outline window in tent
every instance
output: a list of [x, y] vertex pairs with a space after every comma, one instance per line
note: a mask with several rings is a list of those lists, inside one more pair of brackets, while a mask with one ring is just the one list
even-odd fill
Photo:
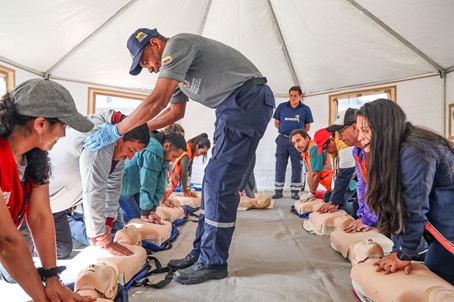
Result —
[[15, 72], [14, 70], [2, 65], [0, 65], [0, 96], [3, 96], [7, 91], [11, 91], [15, 86]]
[[88, 114], [95, 113], [104, 110], [113, 109], [121, 112], [126, 115], [129, 115], [138, 105], [139, 107], [140, 102], [146, 98], [147, 94], [143, 94], [120, 91], [95, 88], [89, 87], [89, 91], [88, 106]]
[[364, 104], [380, 98], [384, 98], [389, 99], [395, 102], [397, 101], [396, 96], [396, 86], [389, 86], [387, 87], [381, 87], [364, 90], [353, 91], [336, 94], [329, 96], [330, 109], [329, 120], [329, 125], [333, 124], [339, 111], [345, 110], [348, 108], [354, 108], [358, 109]]

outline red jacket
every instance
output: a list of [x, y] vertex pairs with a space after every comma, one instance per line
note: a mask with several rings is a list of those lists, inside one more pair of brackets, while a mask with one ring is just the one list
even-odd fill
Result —
[[7, 139], [0, 139], [0, 186], [7, 206], [14, 223], [19, 227], [23, 220], [28, 207], [27, 203], [31, 195], [33, 184], [31, 181], [25, 181], [24, 188], [20, 181], [19, 175], [16, 163]]

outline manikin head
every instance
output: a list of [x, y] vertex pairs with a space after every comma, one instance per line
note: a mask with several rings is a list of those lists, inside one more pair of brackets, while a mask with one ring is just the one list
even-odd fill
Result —
[[357, 264], [365, 261], [369, 258], [380, 258], [384, 256], [384, 252], [382, 246], [378, 243], [374, 242], [371, 238], [366, 241], [362, 241], [358, 242], [353, 245], [353, 249], [354, 257], [353, 264]]
[[76, 292], [94, 290], [98, 293], [98, 297], [105, 298], [110, 300], [114, 299], [117, 293], [118, 288], [117, 279], [117, 273], [115, 269], [111, 266], [107, 265], [104, 263], [95, 263], [97, 264], [92, 264], [87, 268], [83, 270], [78, 274], [74, 289]]
[[142, 244], [142, 238], [141, 234], [134, 225], [127, 225], [122, 229], [116, 232], [114, 239], [114, 242], [123, 243], [128, 243], [126, 244], [141, 246]]

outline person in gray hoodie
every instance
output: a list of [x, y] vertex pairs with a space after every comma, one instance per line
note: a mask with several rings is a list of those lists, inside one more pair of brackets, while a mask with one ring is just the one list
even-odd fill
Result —
[[[86, 245], [98, 245], [117, 255], [130, 255], [130, 251], [124, 247], [113, 242], [111, 232], [115, 220], [116, 228], [122, 228], [123, 220], [120, 213], [118, 200], [120, 196], [124, 166], [124, 161], [133, 157], [136, 152], [140, 152], [149, 142], [150, 138], [148, 127], [144, 124], [126, 133], [113, 144], [105, 147], [95, 152], [83, 148], [83, 142], [86, 137], [100, 129], [99, 125], [106, 122], [117, 123], [126, 117], [119, 112], [110, 110], [97, 114], [89, 115], [88, 119], [96, 125], [90, 133], [81, 133], [68, 128], [65, 139], [60, 139], [50, 154], [53, 172], [50, 181], [50, 201], [55, 223], [57, 242], [57, 255], [59, 259], [67, 257], [72, 251], [72, 238]], [[82, 202], [83, 213], [73, 212], [73, 208]]]

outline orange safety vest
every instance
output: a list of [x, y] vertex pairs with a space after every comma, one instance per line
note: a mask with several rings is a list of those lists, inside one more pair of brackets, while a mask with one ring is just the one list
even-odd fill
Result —
[[361, 174], [361, 175], [365, 182], [367, 182], [366, 174], [367, 168], [367, 156], [365, 157], [364, 158], [362, 163], [360, 163], [360, 160], [358, 155], [354, 154], [353, 157], [354, 155], [355, 162], [356, 162]]
[[[187, 151], [182, 153], [182, 155], [173, 161], [173, 164], [171, 169], [170, 170], [171, 189], [170, 190], [166, 192], [166, 194], [165, 198], [168, 198], [178, 185], [180, 183], [181, 177], [181, 165], [180, 161], [184, 156], [188, 156], [189, 158], [189, 163], [193, 162], [194, 157], [192, 149], [193, 145], [193, 143], [189, 142], [186, 143], [187, 147]], [[182, 190], [184, 190], [183, 187]]]
[[[329, 157], [327, 156], [322, 170], [320, 176], [320, 184], [327, 189], [327, 190], [331, 192], [332, 190], [331, 185], [332, 187], [332, 182], [333, 174], [332, 165]], [[311, 140], [308, 147], [306, 148], [307, 152], [302, 152], [301, 155], [305, 162], [308, 171], [312, 172], [311, 166], [310, 163], [310, 151], [316, 144], [314, 140]]]

